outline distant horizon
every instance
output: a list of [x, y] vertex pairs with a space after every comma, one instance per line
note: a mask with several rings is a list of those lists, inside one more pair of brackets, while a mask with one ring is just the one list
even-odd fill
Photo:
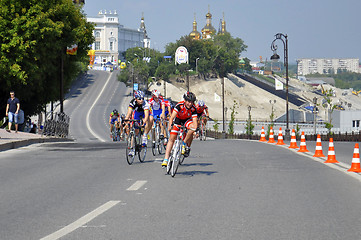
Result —
[[[115, 0], [86, 0], [83, 8], [86, 16], [96, 16], [100, 10], [116, 10], [119, 16], [119, 23], [128, 28], [139, 29], [141, 16], [144, 12], [145, 25], [151, 41], [151, 48], [164, 52], [166, 44], [175, 42], [192, 31], [194, 17], [196, 13], [197, 29], [200, 33], [206, 22], [205, 16], [208, 12], [208, 6], [212, 15], [212, 24], [217, 30], [219, 26], [219, 20], [224, 18], [226, 22], [226, 29], [235, 38], [241, 38], [248, 47], [246, 52], [242, 52], [241, 57], [246, 57], [253, 61], [259, 60], [259, 55], [264, 59], [268, 58], [273, 54], [270, 47], [276, 33], [288, 34], [289, 63], [296, 63], [296, 59], [307, 58], [361, 58], [361, 31], [359, 31], [359, 19], [358, 14], [361, 8], [361, 0], [349, 0], [345, 2], [332, 2], [325, 0], [311, 1], [265, 0], [240, 2], [235, 0], [226, 0], [220, 1], [214, 0], [182, 1], [182, 3], [170, 0], [159, 0], [155, 2], [151, 2], [144, 0], [124, 0], [120, 2]], [[283, 43], [277, 39], [278, 53], [283, 59]]]

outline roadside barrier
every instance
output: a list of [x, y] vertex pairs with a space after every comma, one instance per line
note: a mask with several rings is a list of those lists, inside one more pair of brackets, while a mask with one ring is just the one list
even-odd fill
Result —
[[334, 146], [333, 138], [330, 138], [329, 143], [328, 157], [326, 161], [323, 163], [339, 163], [336, 159], [335, 153]]
[[281, 129], [280, 127], [278, 136], [278, 140], [276, 144], [277, 145], [285, 145], [284, 140], [283, 142], [282, 128]]
[[309, 151], [306, 146], [306, 143], [304, 131], [303, 133], [302, 131], [300, 145], [300, 150], [299, 148], [298, 152], [309, 152]]
[[360, 163], [359, 149], [359, 145], [357, 142], [355, 145], [353, 156], [351, 167], [348, 171], [353, 172], [361, 172]]
[[320, 134], [317, 135], [317, 139], [315, 153], [313, 156], [314, 157], [325, 157], [325, 155], [323, 153], [322, 149], [321, 138]]
[[273, 128], [271, 126], [270, 128], [270, 132], [269, 139], [268, 143], [275, 143], [274, 136]]
[[262, 142], [266, 142], [267, 141], [265, 137], [265, 131], [263, 126], [262, 125], [261, 137], [259, 141]]
[[294, 148], [298, 148], [296, 138], [295, 130], [293, 129], [292, 128], [291, 139], [291, 140], [289, 148], [296, 149]]

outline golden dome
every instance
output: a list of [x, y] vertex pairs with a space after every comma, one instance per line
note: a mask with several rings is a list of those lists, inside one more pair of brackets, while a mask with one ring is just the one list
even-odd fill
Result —
[[195, 14], [194, 14], [193, 29], [193, 31], [189, 34], [190, 38], [191, 36], [192, 38], [197, 40], [201, 38], [201, 34], [197, 31], [197, 24], [195, 16]]

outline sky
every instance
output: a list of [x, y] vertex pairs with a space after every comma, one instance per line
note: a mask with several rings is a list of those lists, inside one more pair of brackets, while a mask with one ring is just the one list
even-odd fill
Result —
[[[246, 57], [254, 61], [258, 61], [260, 56], [265, 60], [270, 58], [273, 53], [270, 47], [278, 32], [288, 36], [289, 63], [295, 63], [298, 58], [361, 58], [361, 23], [359, 15], [361, 7], [361, 0], [260, 0], [256, 1], [250, 0], [180, 0], [85, 0], [84, 11], [87, 16], [97, 16], [99, 10], [117, 10], [120, 24], [127, 28], [138, 29], [143, 12], [148, 35], [151, 39], [151, 48], [164, 52], [166, 44], [175, 42], [192, 31], [195, 13], [199, 33], [206, 23], [206, 15], [209, 7], [212, 18], [212, 25], [218, 30], [224, 12], [226, 24], [226, 30], [235, 38], [241, 38], [248, 47], [246, 52], [242, 52], [241, 57]], [[278, 53], [283, 60], [283, 42], [277, 39]]]

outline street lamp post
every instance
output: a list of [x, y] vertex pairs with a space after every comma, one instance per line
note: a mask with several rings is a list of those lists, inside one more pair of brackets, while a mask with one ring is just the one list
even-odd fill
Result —
[[222, 77], [222, 117], [223, 123], [222, 138], [225, 138], [226, 137], [225, 130], [225, 112], [224, 97], [224, 77]]
[[196, 58], [196, 71], [198, 75], [198, 66], [197, 61], [198, 63], [199, 58]]
[[248, 139], [250, 139], [251, 131], [251, 113], [250, 115], [251, 110], [251, 106], [248, 106], [248, 114], [249, 112], [248, 117], [248, 127], [247, 125], [248, 129]]
[[277, 47], [275, 43], [275, 41], [279, 39], [283, 42], [284, 48], [284, 65], [286, 69], [286, 124], [285, 135], [285, 139], [288, 140], [290, 139], [289, 118], [289, 112], [288, 93], [288, 85], [289, 81], [288, 74], [288, 36], [281, 33], [277, 33], [271, 45], [271, 49], [274, 53], [271, 57], [270, 59], [274, 61], [278, 61], [281, 57], [276, 53]]

